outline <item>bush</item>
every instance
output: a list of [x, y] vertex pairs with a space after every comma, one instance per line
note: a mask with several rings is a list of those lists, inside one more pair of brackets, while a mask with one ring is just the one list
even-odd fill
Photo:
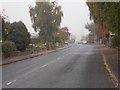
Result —
[[117, 36], [113, 37], [111, 41], [111, 45], [113, 48], [118, 47], [119, 47], [120, 43], [119, 37], [115, 37]]
[[35, 46], [40, 49], [45, 49], [46, 48], [44, 44], [43, 44], [40, 43]]
[[26, 49], [28, 46], [30, 42], [30, 34], [27, 29], [24, 23], [20, 21], [21, 22], [15, 22], [10, 24], [10, 29], [7, 37], [8, 39], [9, 40], [15, 43], [17, 50], [22, 51], [26, 50]]
[[51, 44], [51, 48], [54, 49], [57, 47], [56, 44]]
[[3, 41], [2, 44], [2, 52], [6, 55], [4, 56], [9, 57], [10, 56], [10, 52], [17, 50], [16, 49], [15, 43], [10, 41]]
[[2, 51], [2, 43], [0, 41], [0, 54]]

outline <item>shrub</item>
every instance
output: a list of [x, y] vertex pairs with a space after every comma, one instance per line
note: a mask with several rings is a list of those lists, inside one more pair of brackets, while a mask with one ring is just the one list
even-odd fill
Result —
[[15, 22], [10, 24], [10, 29], [7, 37], [8, 39], [9, 40], [15, 43], [17, 50], [22, 51], [26, 50], [26, 49], [28, 46], [30, 42], [30, 34], [27, 29], [24, 23], [20, 21], [21, 22]]
[[17, 50], [16, 49], [15, 43], [10, 41], [3, 41], [2, 44], [2, 52], [6, 55], [4, 56], [9, 57], [10, 56], [10, 52]]
[[117, 36], [113, 37], [111, 41], [111, 45], [113, 48], [118, 47], [119, 47], [120, 43], [119, 37], [115, 37]]
[[54, 49], [56, 48], [56, 44], [51, 44], [51, 48]]
[[35, 46], [40, 49], [45, 49], [46, 48], [44, 44], [43, 44], [40, 43]]

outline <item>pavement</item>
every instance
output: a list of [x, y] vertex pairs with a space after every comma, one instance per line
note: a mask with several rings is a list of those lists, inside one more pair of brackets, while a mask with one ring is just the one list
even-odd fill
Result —
[[68, 48], [69, 47], [71, 46], [69, 45], [65, 45], [65, 46], [52, 50], [44, 50], [38, 53], [35, 53], [22, 56], [10, 57], [3, 60], [2, 59], [2, 63], [0, 63], [0, 65], [4, 65], [16, 62], [23, 60], [24, 60], [35, 57], [48, 54], [54, 52], [64, 49]]
[[[95, 45], [83, 44], [85, 45], [78, 44], [74, 44], [70, 47], [62, 50], [59, 50], [59, 52], [55, 52], [48, 54], [31, 58], [17, 62], [5, 65], [2, 66], [2, 84], [3, 88], [115, 88], [115, 85], [113, 81], [112, 81], [108, 72], [106, 69], [102, 59], [103, 59], [99, 51], [100, 45]], [[105, 52], [103, 50], [106, 48], [102, 48], [102, 50], [103, 54]]]

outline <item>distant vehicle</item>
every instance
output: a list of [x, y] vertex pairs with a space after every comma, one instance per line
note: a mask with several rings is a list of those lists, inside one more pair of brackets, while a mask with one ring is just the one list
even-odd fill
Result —
[[67, 40], [64, 44], [68, 44]]
[[82, 44], [87, 44], [87, 42], [88, 41], [84, 40], [83, 39]]

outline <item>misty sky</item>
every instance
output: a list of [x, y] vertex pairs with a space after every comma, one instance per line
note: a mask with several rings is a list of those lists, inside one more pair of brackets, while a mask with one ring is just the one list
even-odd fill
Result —
[[[89, 17], [89, 11], [85, 1], [79, 2], [73, 2], [73, 0], [65, 2], [61, 1], [59, 4], [63, 7], [62, 8], [64, 15], [63, 19], [62, 20], [61, 26], [66, 26], [68, 27], [70, 32], [74, 35], [76, 36], [77, 41], [79, 41], [82, 35], [84, 35], [88, 33], [88, 32], [84, 27], [87, 22], [90, 22]], [[31, 1], [33, 2], [0, 2], [1, 4], [0, 3], [0, 8], [5, 9], [5, 14], [9, 16], [9, 18], [10, 22], [19, 21], [20, 21], [20, 20], [24, 22], [28, 30], [31, 34], [34, 33], [35, 33], [31, 25], [32, 24], [30, 19], [29, 10], [29, 5], [34, 4], [33, 0]]]

